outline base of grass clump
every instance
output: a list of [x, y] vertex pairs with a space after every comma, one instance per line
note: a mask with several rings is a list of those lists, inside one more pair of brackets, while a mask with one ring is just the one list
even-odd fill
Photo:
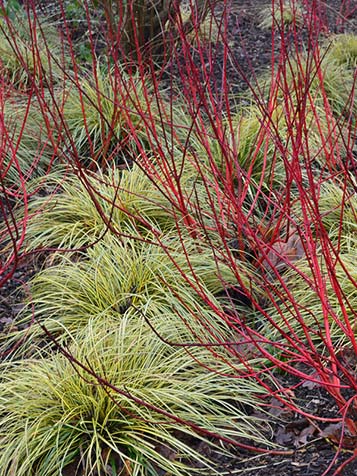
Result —
[[[69, 465], [75, 466], [75, 474], [86, 475], [128, 474], [142, 476], [165, 474], [180, 476], [191, 474], [196, 471], [193, 467], [209, 468], [217, 475], [209, 460], [201, 455], [186, 442], [193, 438], [205, 441], [209, 446], [219, 448], [207, 438], [210, 433], [236, 442], [246, 437], [267, 444], [260, 433], [257, 419], [247, 416], [246, 410], [257, 405], [257, 396], [262, 390], [249, 379], [229, 378], [229, 365], [218, 362], [206, 348], [200, 347], [191, 350], [194, 359], [182, 348], [173, 348], [166, 345], [144, 326], [142, 322], [132, 322], [124, 317], [116, 327], [102, 325], [100, 329], [90, 324], [65, 355], [58, 354], [53, 356], [3, 365], [0, 387], [0, 476], [17, 475], [57, 476], [65, 474]], [[215, 372], [208, 372], [204, 366], [214, 367]]]

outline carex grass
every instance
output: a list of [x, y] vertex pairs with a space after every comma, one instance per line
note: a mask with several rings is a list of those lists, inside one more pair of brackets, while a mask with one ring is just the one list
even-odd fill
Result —
[[[215, 474], [219, 474], [208, 456], [204, 457], [192, 446], [192, 438], [212, 446], [212, 451], [222, 451], [206, 435], [214, 435], [229, 439], [252, 438], [259, 442], [264, 441], [259, 431], [260, 421], [247, 415], [247, 408], [253, 407], [261, 390], [255, 382], [246, 380], [238, 384], [236, 379], [225, 377], [226, 366], [218, 361], [213, 362], [211, 354], [203, 347], [192, 351], [191, 357], [183, 348], [173, 349], [167, 346], [152, 333], [148, 333], [143, 320], [137, 321], [126, 315], [114, 326], [103, 320], [99, 327], [91, 323], [66, 351], [45, 358], [41, 356], [3, 366], [0, 398], [1, 440], [0, 475], [15, 474], [24, 476], [34, 472], [39, 475], [70, 474], [122, 474], [149, 475], [163, 472], [178, 475], [210, 470]], [[215, 367], [216, 372], [204, 372], [198, 361]], [[91, 368], [89, 375], [85, 368]]]
[[[86, 326], [89, 321], [107, 321], [116, 326], [122, 315], [130, 315], [132, 320], [145, 319], [167, 339], [183, 343], [190, 338], [190, 332], [199, 337], [205, 330], [213, 335], [208, 337], [213, 344], [220, 336], [231, 333], [227, 324], [216, 320], [213, 311], [205, 305], [204, 299], [199, 299], [194, 288], [196, 286], [204, 297], [208, 294], [217, 307], [221, 307], [222, 301], [219, 296], [227, 285], [234, 285], [234, 275], [226, 265], [218, 266], [210, 248], [193, 240], [187, 235], [184, 244], [173, 234], [166, 234], [165, 239], [156, 243], [154, 235], [137, 240], [125, 238], [120, 240], [110, 235], [103, 237], [99, 242], [84, 253], [77, 253], [75, 257], [66, 255], [59, 258], [60, 262], [39, 273], [30, 283], [31, 293], [29, 303], [17, 317], [14, 326], [24, 330], [15, 332], [12, 337], [8, 333], [2, 341], [6, 346], [21, 339], [26, 339], [18, 350], [22, 353], [31, 343], [33, 348], [41, 343], [41, 335], [44, 340], [48, 331], [61, 340], [67, 337], [67, 332], [74, 336]], [[250, 268], [244, 265], [246, 276], [242, 277], [248, 284]], [[178, 268], [185, 278], [177, 280]]]

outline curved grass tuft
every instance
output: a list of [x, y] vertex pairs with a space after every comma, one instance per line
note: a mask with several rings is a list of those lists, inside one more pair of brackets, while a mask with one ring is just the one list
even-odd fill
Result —
[[63, 57], [63, 45], [58, 30], [49, 20], [38, 15], [34, 18], [30, 15], [27, 19], [27, 13], [20, 8], [12, 22], [4, 16], [0, 21], [0, 45], [1, 65], [0, 70], [3, 77], [11, 84], [19, 89], [26, 89], [33, 80], [42, 81], [45, 76], [51, 83], [59, 80], [63, 75], [63, 69], [61, 64], [59, 64], [59, 59]]
[[29, 212], [32, 216], [27, 232], [27, 241], [29, 249], [52, 247], [71, 249], [78, 249], [93, 242], [101, 236], [107, 228], [106, 223], [110, 222], [112, 226], [117, 232], [136, 235], [147, 232], [151, 227], [163, 231], [175, 227], [174, 215], [169, 201], [150, 179], [137, 165], [133, 165], [131, 169], [122, 171], [115, 169], [108, 174], [100, 174], [87, 177], [98, 207], [88, 192], [87, 184], [79, 181], [77, 176], [69, 175], [65, 180], [61, 180], [55, 175], [48, 177], [47, 183], [59, 189], [61, 193], [45, 197], [35, 197], [29, 204]]
[[327, 55], [328, 61], [332, 61], [339, 65], [345, 66], [353, 70], [357, 65], [357, 35], [350, 33], [346, 33], [333, 36], [328, 46]]
[[153, 86], [146, 77], [132, 72], [130, 75], [119, 66], [112, 68], [102, 66], [98, 64], [94, 72], [90, 71], [74, 85], [70, 86], [64, 105], [63, 113], [71, 138], [71, 143], [75, 144], [76, 151], [83, 160], [90, 158], [95, 161], [125, 164], [130, 163], [130, 157], [139, 142], [142, 147], [147, 148], [149, 143], [146, 122], [149, 117], [150, 123], [154, 121], [156, 106], [156, 99]]
[[[214, 295], [224, 291], [225, 287], [236, 283], [236, 275], [228, 266], [218, 262], [213, 255], [211, 249], [188, 238], [183, 243], [177, 238], [168, 235], [161, 244], [150, 243], [126, 239], [119, 239], [108, 235], [92, 248], [88, 249], [84, 259], [74, 262], [72, 257], [63, 257], [59, 265], [50, 267], [37, 274], [30, 284], [31, 298], [30, 305], [17, 318], [16, 325], [26, 329], [5, 337], [5, 343], [14, 342], [26, 337], [31, 345], [35, 345], [45, 337], [42, 326], [58, 337], [65, 336], [67, 331], [74, 336], [86, 326], [89, 320], [113, 322], [114, 327], [126, 314], [134, 320], [140, 320], [144, 317], [163, 338], [175, 342], [187, 342], [205, 335], [208, 340], [212, 338], [226, 341], [229, 327], [216, 313], [217, 309], [222, 312], [221, 305]], [[242, 263], [240, 267], [241, 279], [251, 289], [250, 275], [251, 271], [246, 263]], [[207, 299], [217, 307], [212, 310], [205, 304]], [[27, 346], [23, 342], [20, 351], [24, 351]], [[260, 292], [257, 288], [254, 293], [258, 296]]]
[[[73, 474], [107, 474], [110, 469], [119, 474], [126, 470], [136, 476], [157, 476], [163, 472], [176, 476], [187, 475], [209, 469], [218, 475], [220, 470], [214, 470], [208, 458], [199, 454], [192, 446], [192, 438], [205, 441], [209, 446], [214, 444], [184, 421], [222, 437], [239, 441], [243, 438], [251, 438], [257, 442], [266, 443], [259, 430], [259, 423], [255, 418], [247, 416], [246, 410], [258, 404], [256, 397], [262, 389], [250, 380], [224, 377], [229, 368], [217, 360], [212, 361], [211, 354], [203, 347], [192, 350], [194, 357], [208, 365], [214, 365], [216, 372], [208, 372], [181, 348], [173, 349], [165, 345], [151, 333], [146, 332], [141, 323], [134, 322], [129, 318], [124, 318], [115, 326], [109, 325], [99, 331], [95, 326], [88, 326], [84, 338], [70, 348], [71, 357], [92, 371], [90, 375], [59, 353], [47, 359], [29, 360], [3, 366], [0, 387], [0, 475], [27, 476], [35, 472], [37, 476], [60, 476], [72, 464]], [[104, 379], [98, 382], [93, 373]], [[196, 462], [196, 468], [189, 467]], [[197, 471], [197, 462], [201, 468]]]

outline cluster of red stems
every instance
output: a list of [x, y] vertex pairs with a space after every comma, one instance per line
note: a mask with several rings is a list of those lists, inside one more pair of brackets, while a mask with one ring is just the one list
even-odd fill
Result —
[[[136, 28], [135, 0], [128, 1], [133, 36], [131, 50], [125, 45], [119, 15], [116, 26], [104, 7], [101, 36], [107, 40], [101, 51], [113, 65], [118, 110], [127, 117], [128, 137], [118, 139], [114, 150], [109, 148], [115, 134], [109, 123], [100, 153], [94, 150], [89, 130], [87, 136], [90, 157], [97, 164], [105, 155], [107, 164], [123, 148], [169, 199], [177, 220], [177, 231], [181, 236], [185, 227], [193, 237], [209, 238], [212, 227], [220, 235], [221, 245], [211, 244], [218, 263], [226, 263], [234, 271], [239, 289], [278, 333], [281, 338], [272, 340], [239, 313], [227, 313], [216, 307], [201, 287], [180, 270], [182, 279], [190, 282], [200, 297], [217, 313], [217, 318], [228, 322], [237, 335], [237, 343], [217, 342], [217, 346], [224, 346], [232, 356], [232, 374], [235, 374], [234, 362], [240, 361], [246, 365], [246, 374], [257, 379], [267, 390], [267, 403], [272, 395], [289, 408], [316, 422], [342, 423], [341, 437], [337, 443], [340, 447], [348, 445], [345, 429], [352, 438], [357, 436], [357, 381], [355, 371], [341, 356], [345, 350], [336, 346], [331, 337], [331, 326], [337, 326], [348, 338], [350, 351], [357, 360], [357, 343], [351, 313], [357, 318], [357, 310], [349, 308], [349, 301], [333, 271], [338, 263], [343, 267], [338, 249], [326, 232], [318, 206], [318, 192], [323, 182], [329, 180], [340, 185], [344, 197], [355, 184], [353, 178], [357, 170], [352, 153], [356, 132], [352, 116], [353, 92], [340, 117], [335, 117], [324, 89], [321, 68], [322, 52], [318, 41], [333, 25], [328, 25], [327, 5], [317, 0], [305, 0], [301, 3], [305, 12], [304, 32], [308, 48], [302, 61], [301, 30], [295, 25], [276, 25], [272, 30], [270, 92], [262, 94], [249, 60], [249, 50], [244, 59], [236, 57], [230, 46], [228, 24], [231, 6], [228, 0], [218, 4], [219, 16], [215, 14], [215, 5], [207, 5], [213, 13], [212, 20], [219, 32], [217, 43], [202, 43], [199, 33], [199, 18], [193, 1], [190, 37], [195, 36], [194, 46], [188, 39], [188, 33], [177, 13], [178, 2], [172, 1], [167, 19], [175, 22], [175, 30], [168, 28], [161, 35], [161, 58], [158, 65], [156, 40], [154, 60], [148, 38], [142, 39]], [[28, 202], [38, 189], [29, 191], [28, 183], [42, 153], [40, 149], [29, 171], [24, 174], [16, 156], [23, 130], [14, 132], [4, 119], [4, 107], [15, 87], [2, 77], [0, 91], [0, 131], [1, 243], [5, 250], [0, 257], [0, 287], [16, 277], [16, 270], [27, 255], [23, 248], [29, 221]], [[27, 71], [28, 82], [15, 91], [29, 106], [35, 97], [41, 109], [47, 129], [46, 133], [53, 150], [53, 158], [67, 165], [85, 185], [93, 201], [101, 212], [95, 188], [88, 180], [85, 168], [63, 114], [63, 98], [57, 94], [58, 87], [49, 70], [42, 68], [39, 50], [46, 49], [46, 38], [37, 19], [38, 5], [28, 0], [25, 5], [29, 27], [33, 34], [33, 69]], [[309, 263], [311, 276], [300, 276], [311, 284], [320, 300], [324, 316], [320, 337], [325, 345], [317, 346], [311, 336], [317, 329], [311, 329], [285, 280], [279, 265], [271, 253], [288, 235], [292, 231]], [[243, 169], [237, 159], [237, 144], [226, 138], [236, 137], [231, 110], [232, 91], [228, 72], [233, 69], [245, 84], [262, 116], [260, 131], [250, 153], [251, 166]], [[322, 386], [336, 402], [341, 415], [328, 419], [306, 413], [294, 403], [293, 388], [282, 388], [275, 377], [279, 370], [294, 376], [297, 382], [310, 381]], [[319, 81], [327, 124], [333, 124], [328, 132], [321, 125], [320, 132], [326, 161], [319, 174], [312, 171], [313, 158], [307, 142], [309, 124], [306, 111], [313, 109], [313, 98], [308, 88], [313, 80]], [[78, 88], [81, 94], [81, 65], [76, 61], [71, 26], [66, 14], [64, 2], [60, 0], [60, 30], [63, 40], [63, 57], [54, 58], [47, 48], [48, 61], [62, 68], [64, 90]], [[181, 187], [181, 168], [177, 168], [178, 146], [182, 155], [181, 160], [191, 160], [206, 187], [208, 202], [219, 203], [219, 210], [196, 203], [195, 214]], [[256, 257], [256, 285], [266, 292], [270, 309], [275, 308], [285, 326], [280, 328], [242, 280], [237, 258], [245, 260], [247, 243]], [[132, 123], [132, 109], [136, 107], [128, 98], [128, 79], [123, 80], [121, 67], [116, 67], [124, 59], [126, 71], [140, 76], [148, 107], [134, 111], [140, 118], [140, 134], [145, 130], [150, 146], [150, 155], [137, 136], [139, 125]], [[162, 108], [162, 85], [165, 80], [165, 101], [175, 105], [176, 95], [171, 79], [174, 74], [178, 80], [189, 111], [191, 123], [187, 128], [187, 142], [181, 144], [169, 107]], [[265, 187], [266, 176], [274, 173], [268, 148], [271, 143], [284, 162], [285, 182], [283, 187]], [[96, 39], [87, 0], [82, 2], [87, 13], [85, 25], [91, 50], [89, 67], [96, 83], [97, 62]], [[212, 169], [209, 178], [201, 161], [187, 145], [192, 135], [200, 138]], [[3, 21], [7, 24], [7, 34], [13, 36], [14, 53], [26, 71], [27, 63], [16, 43], [16, 29], [2, 4]], [[286, 113], [287, 137], [281, 137], [272, 116], [278, 102]], [[244, 344], [257, 356], [263, 357], [269, 364], [257, 371], [240, 350]], [[333, 289], [345, 318], [342, 322], [329, 304], [327, 288]], [[296, 335], [284, 313], [292, 310], [304, 333]], [[291, 213], [297, 195], [304, 222], [297, 225]], [[352, 2], [345, 0], [337, 17], [341, 21], [353, 12]], [[291, 95], [291, 57], [295, 59], [300, 72]], [[218, 169], [212, 149], [212, 137], [220, 146], [223, 166]], [[210, 329], [202, 325], [202, 334], [186, 345], [204, 345]], [[255, 161], [264, 154], [260, 181], [252, 178]], [[10, 166], [18, 170], [19, 183], [9, 185], [6, 178]], [[153, 95], [162, 120], [160, 127], [150, 110]], [[294, 260], [281, 250], [281, 262], [294, 269]], [[280, 291], [273, 290], [266, 266], [280, 284]], [[20, 221], [12, 209], [15, 203], [23, 206], [23, 217]], [[108, 217], [101, 213], [109, 231], [117, 233]], [[266, 211], [260, 219], [254, 210], [263, 203]], [[343, 147], [334, 136], [344, 131]], [[357, 286], [345, 267], [345, 279]], [[148, 77], [154, 87], [152, 92], [146, 91]], [[199, 218], [210, 214], [210, 229], [206, 229], [207, 220]], [[233, 251], [230, 242], [236, 236], [237, 249]], [[284, 8], [283, 1], [274, 3], [274, 9]], [[101, 114], [101, 100], [98, 93], [97, 111]], [[241, 35], [238, 22], [235, 35]]]

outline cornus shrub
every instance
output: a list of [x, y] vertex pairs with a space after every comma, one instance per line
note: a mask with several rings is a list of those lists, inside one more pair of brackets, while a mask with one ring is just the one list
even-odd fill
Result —
[[[270, 74], [250, 81], [230, 46], [227, 27], [230, 7], [227, 2], [212, 12], [212, 24], [219, 28], [215, 42], [202, 42], [199, 35], [201, 14], [195, 3], [190, 6], [192, 27], [189, 35], [179, 10], [164, 12], [175, 25], [175, 33], [162, 22], [161, 49], [169, 53], [160, 68], [145, 30], [137, 31], [138, 12], [130, 2], [128, 26], [133, 34], [130, 54], [122, 42], [127, 32], [117, 27], [124, 20], [119, 7], [104, 2], [102, 37], [107, 43], [99, 52], [88, 4], [84, 2], [90, 58], [84, 65], [76, 54], [62, 2], [62, 33], [72, 70], [62, 61], [63, 81], [62, 87], [42, 68], [40, 78], [25, 67], [38, 109], [46, 125], [54, 128], [49, 145], [67, 173], [49, 178], [49, 195], [28, 197], [29, 181], [19, 172], [21, 193], [6, 196], [23, 200], [21, 211], [7, 215], [6, 230], [17, 253], [24, 251], [25, 227], [28, 232], [27, 250], [58, 248], [58, 252], [30, 285], [30, 305], [16, 323], [32, 327], [7, 339], [10, 344], [29, 338], [14, 356], [35, 355], [39, 360], [11, 362], [11, 348], [3, 381], [2, 414], [5, 429], [0, 440], [5, 452], [0, 461], [0, 472], [51, 474], [47, 462], [53, 462], [55, 472], [74, 462], [86, 472], [124, 471], [135, 474], [159, 474], [159, 469], [185, 475], [185, 459], [198, 457], [177, 431], [215, 437], [242, 446], [241, 442], [228, 436], [237, 431], [263, 444], [240, 420], [223, 428], [216, 417], [234, 413], [230, 397], [219, 398], [219, 411], [210, 404], [217, 385], [241, 389], [260, 406], [267, 406], [271, 398], [312, 420], [339, 449], [347, 447], [356, 435], [356, 338], [356, 274], [354, 269], [356, 210], [355, 121], [353, 51], [342, 58], [337, 38], [326, 38], [325, 16], [316, 2], [289, 2], [293, 21], [284, 21], [285, 2], [272, 2], [272, 50]], [[304, 383], [322, 386], [336, 404], [337, 415], [315, 415], [296, 400], [294, 392]], [[136, 361], [125, 369], [125, 379], [146, 367], [155, 377], [151, 392], [145, 392], [147, 375], [128, 392], [122, 386], [121, 361], [114, 352], [122, 348], [124, 357]], [[195, 394], [196, 375], [205, 385], [209, 413], [202, 416], [193, 408], [189, 389]], [[228, 65], [240, 73], [248, 88], [243, 98], [230, 96]], [[171, 401], [175, 371], [185, 383], [185, 392]], [[91, 408], [78, 415], [80, 405], [71, 395], [89, 397]], [[155, 364], [156, 351], [166, 368], [153, 372], [147, 362]], [[25, 417], [14, 396], [20, 395], [30, 406]], [[43, 398], [53, 418], [43, 426]], [[163, 424], [154, 431], [151, 409]], [[35, 4], [30, 4], [32, 24], [37, 24]], [[141, 343], [146, 359], [143, 365], [136, 347]], [[38, 390], [28, 401], [29, 383]], [[173, 355], [183, 356], [182, 372]], [[124, 418], [131, 431], [120, 432]], [[138, 440], [137, 418], [144, 436]], [[59, 352], [51, 357], [48, 342]], [[168, 456], [162, 456], [161, 445], [169, 448]], [[106, 322], [111, 331], [99, 335]], [[22, 229], [21, 239], [12, 237]], [[96, 328], [100, 338], [92, 339]], [[63, 346], [73, 340], [70, 350]]]
[[[265, 386], [263, 374], [279, 369], [296, 377], [297, 386], [307, 380], [324, 387], [335, 400], [340, 412], [340, 418], [326, 418], [325, 421], [341, 421], [340, 429], [337, 424], [330, 436], [338, 445], [349, 446], [349, 435], [355, 435], [355, 373], [351, 360], [346, 358], [346, 351], [355, 348], [356, 281], [350, 260], [355, 253], [355, 240], [349, 233], [356, 220], [353, 198], [356, 192], [355, 167], [352, 151], [355, 138], [354, 124], [352, 120], [354, 81], [353, 72], [348, 68], [339, 70], [334, 89], [328, 83], [322, 49], [314, 38], [312, 28], [318, 12], [310, 9], [307, 26], [310, 34], [307, 57], [301, 53], [296, 30], [292, 26], [288, 52], [288, 35], [283, 30], [279, 57], [273, 57], [274, 65], [267, 102], [263, 102], [255, 95], [260, 114], [257, 119], [261, 121], [260, 134], [246, 160], [252, 166], [243, 171], [225, 139], [230, 133], [220, 136], [219, 128], [215, 129], [226, 163], [225, 171], [209, 177], [210, 188], [221, 205], [220, 214], [215, 215], [217, 229], [221, 234], [221, 261], [229, 262], [244, 297], [249, 296], [250, 308], [244, 305], [243, 299], [236, 305], [232, 302], [231, 309], [223, 314], [217, 310], [217, 318], [225, 319], [237, 333], [237, 340], [253, 347], [272, 364], [269, 370], [255, 376]], [[251, 261], [256, 268], [255, 278], [265, 292], [263, 298], [255, 298], [241, 280], [241, 268], [237, 255]], [[270, 184], [275, 172], [273, 156], [282, 162], [286, 173], [282, 184], [269, 189], [263, 186], [268, 174]], [[294, 410], [307, 414], [307, 408], [297, 408], [289, 392], [282, 386], [274, 394]], [[202, 90], [200, 96], [208, 118], [217, 117], [211, 102], [204, 102], [207, 92]], [[273, 120], [277, 106], [283, 111], [283, 129]], [[252, 178], [253, 163], [260, 154], [260, 176]], [[228, 347], [235, 358], [245, 359], [244, 353]], [[235, 238], [236, 250], [231, 250], [227, 240], [229, 235]], [[338, 200], [327, 191], [337, 189]], [[246, 209], [248, 196], [253, 204]], [[294, 48], [295, 58], [291, 60], [291, 48]], [[197, 121], [197, 127], [202, 127], [202, 122]], [[265, 387], [272, 393], [272, 387]], [[345, 74], [348, 82], [344, 83]]]
[[[317, 421], [342, 422], [340, 429], [330, 435], [339, 445], [348, 446], [348, 434], [355, 435], [353, 415], [354, 408], [355, 378], [353, 367], [346, 359], [346, 346], [354, 348], [355, 294], [356, 283], [349, 256], [341, 252], [344, 241], [348, 241], [349, 252], [354, 250], [354, 239], [344, 233], [355, 220], [355, 211], [351, 199], [355, 192], [352, 151], [355, 131], [352, 120], [354, 76], [351, 70], [338, 67], [334, 79], [330, 75], [326, 52], [319, 44], [312, 27], [316, 25], [317, 11], [310, 7], [305, 14], [310, 34], [307, 55], [300, 50], [298, 35], [293, 23], [290, 30], [278, 32], [282, 37], [279, 56], [273, 58], [273, 70], [267, 99], [264, 103], [256, 92], [253, 97], [257, 107], [258, 135], [247, 149], [244, 169], [237, 158], [237, 123], [233, 122], [229, 111], [226, 125], [223, 131], [216, 118], [224, 115], [215, 101], [215, 91], [210, 85], [212, 71], [208, 68], [203, 72], [207, 80], [201, 90], [199, 81], [191, 82], [184, 67], [180, 71], [182, 81], [187, 80], [183, 93], [192, 102], [189, 111], [192, 118], [191, 136], [194, 144], [201, 143], [189, 160], [194, 163], [200, 179], [207, 184], [205, 197], [197, 197], [196, 208], [190, 220], [179, 222], [199, 236], [209, 237], [213, 227], [222, 239], [211, 243], [219, 257], [217, 268], [223, 261], [234, 271], [240, 295], [236, 303], [227, 295], [232, 307], [221, 312], [209, 298], [205, 301], [214, 309], [218, 320], [223, 318], [237, 334], [237, 343], [251, 345], [270, 363], [270, 368], [254, 374], [267, 391], [281, 399], [291, 408], [307, 415], [307, 410], [296, 406], [290, 392], [280, 385], [277, 391], [268, 385], [263, 375], [270, 375], [275, 369], [294, 375], [298, 385], [307, 380], [323, 386], [335, 400], [340, 412], [340, 418], [316, 417]], [[253, 264], [256, 270], [250, 281], [264, 289], [264, 296], [253, 297], [250, 286], [242, 281], [240, 262], [236, 256]], [[331, 208], [326, 203], [327, 187], [338, 187], [342, 192], [341, 203], [331, 200]], [[273, 187], [265, 187], [266, 182], [273, 184], [276, 163], [282, 164], [284, 178]], [[209, 223], [199, 218], [205, 215], [207, 204], [219, 203], [219, 209], [211, 209]], [[244, 352], [229, 346], [232, 357], [245, 360]], [[198, 73], [187, 48], [185, 59], [192, 68], [193, 74]], [[334, 228], [329, 225], [329, 212], [338, 216]], [[280, 121], [274, 120], [274, 114], [281, 109]], [[153, 177], [153, 170], [148, 166], [145, 172]], [[220, 167], [214, 157], [219, 150]], [[255, 171], [252, 165], [258, 165], [257, 156], [261, 165]], [[166, 157], [165, 165], [173, 168]], [[291, 59], [291, 48], [296, 58]]]

